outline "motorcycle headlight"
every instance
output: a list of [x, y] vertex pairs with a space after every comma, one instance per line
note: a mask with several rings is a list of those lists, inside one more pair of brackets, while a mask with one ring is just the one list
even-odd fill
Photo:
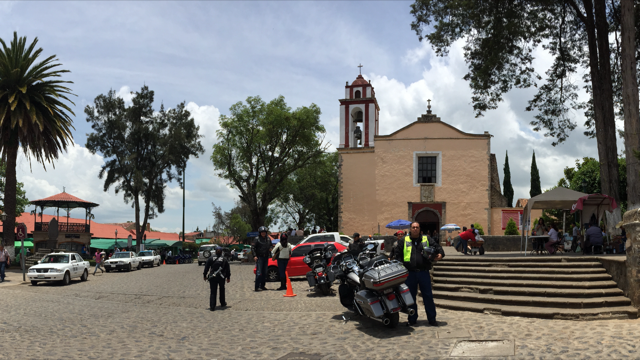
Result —
[[310, 263], [310, 259], [309, 256], [305, 256], [303, 260], [303, 261], [305, 264], [309, 264]]

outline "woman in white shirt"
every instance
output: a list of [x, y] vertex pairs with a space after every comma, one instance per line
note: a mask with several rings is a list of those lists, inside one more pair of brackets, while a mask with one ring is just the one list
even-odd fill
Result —
[[286, 270], [288, 262], [291, 256], [292, 249], [293, 249], [292, 245], [288, 243], [288, 237], [287, 233], [282, 233], [279, 242], [272, 251], [272, 259], [277, 260], [281, 285], [282, 286], [276, 290], [286, 290]]
[[549, 254], [553, 254], [555, 252], [554, 245], [556, 243], [559, 241], [558, 236], [558, 231], [557, 227], [553, 222], [550, 226], [549, 233], [548, 231], [549, 238], [549, 242], [545, 243], [545, 247], [549, 253]]

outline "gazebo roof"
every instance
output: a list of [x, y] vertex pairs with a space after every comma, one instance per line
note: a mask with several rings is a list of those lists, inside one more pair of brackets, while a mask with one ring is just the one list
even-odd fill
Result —
[[31, 204], [42, 207], [46, 207], [67, 208], [71, 209], [72, 208], [91, 208], [99, 206], [99, 204], [94, 203], [86, 201], [67, 193], [63, 191], [64, 192], [42, 199], [30, 201], [30, 205]]

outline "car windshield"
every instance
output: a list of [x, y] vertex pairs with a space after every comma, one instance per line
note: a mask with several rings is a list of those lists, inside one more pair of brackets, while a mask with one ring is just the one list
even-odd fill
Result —
[[199, 250], [201, 252], [205, 251], [206, 250], [213, 251], [214, 249], [214, 247], [212, 246], [201, 246]]
[[112, 258], [129, 258], [130, 256], [131, 255], [127, 252], [121, 252], [113, 255]]
[[153, 256], [152, 252], [150, 251], [142, 251], [138, 253], [138, 256], [142, 257], [145, 256]]
[[69, 255], [48, 255], [40, 262], [43, 263], [69, 263]]

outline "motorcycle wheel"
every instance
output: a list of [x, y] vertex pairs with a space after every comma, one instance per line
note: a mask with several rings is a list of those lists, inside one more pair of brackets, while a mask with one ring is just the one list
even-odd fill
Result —
[[395, 328], [398, 326], [400, 317], [399, 311], [395, 313], [391, 314], [385, 314], [385, 317], [389, 319], [390, 321], [390, 323], [385, 327], [391, 328]]
[[330, 294], [330, 288], [329, 284], [326, 283], [324, 284], [319, 285], [320, 291], [321, 289], [322, 294], [326, 296]]

